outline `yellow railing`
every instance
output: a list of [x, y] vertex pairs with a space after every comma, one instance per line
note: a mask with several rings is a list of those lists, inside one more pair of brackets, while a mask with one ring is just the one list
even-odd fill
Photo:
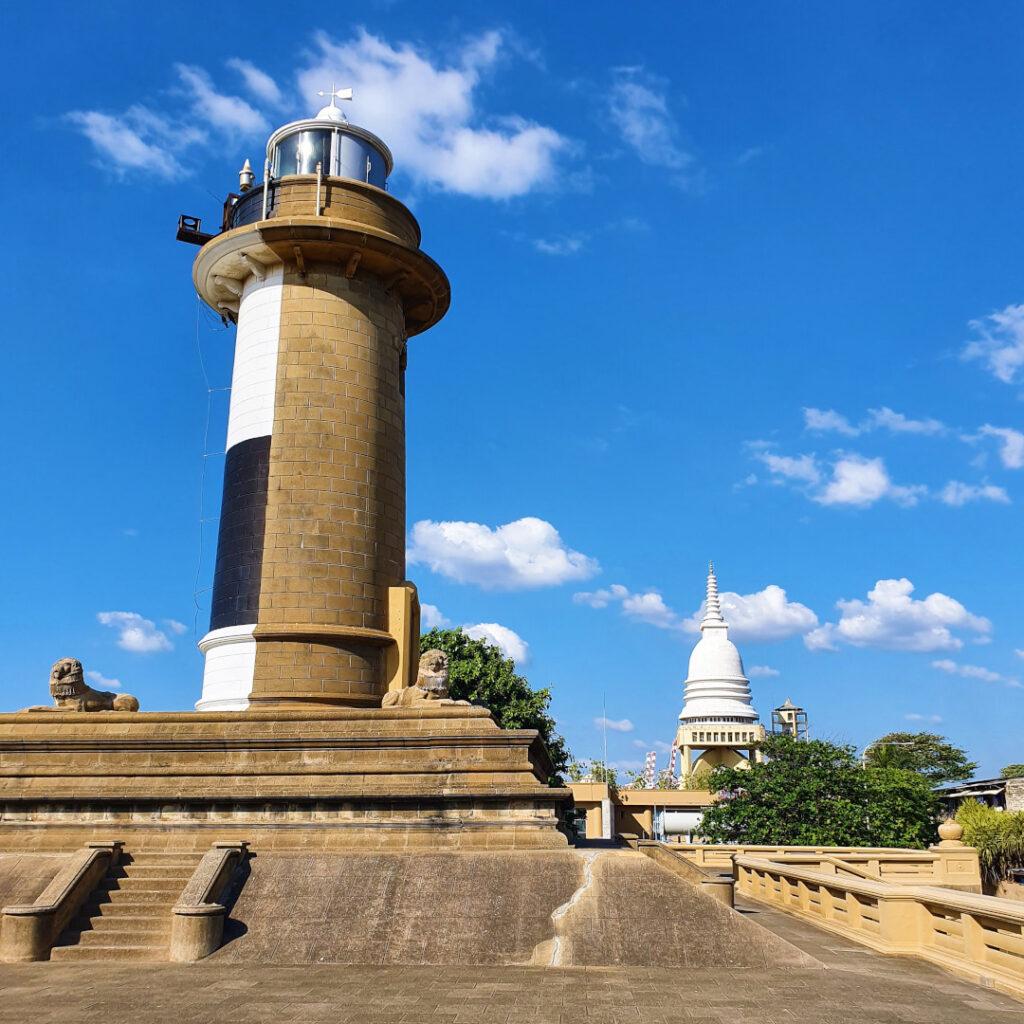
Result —
[[970, 979], [1024, 999], [1024, 903], [926, 885], [894, 884], [810, 867], [782, 859], [741, 855], [734, 857], [737, 894], [786, 910], [884, 953], [920, 957]]
[[860, 869], [870, 876], [886, 882], [943, 886], [971, 892], [981, 893], [981, 877], [978, 855], [975, 849], [959, 845], [947, 847], [937, 846], [924, 850], [854, 847], [674, 844], [668, 846], [704, 870], [730, 870], [734, 856], [751, 856], [816, 868], [828, 873], [837, 873], [837, 863]]

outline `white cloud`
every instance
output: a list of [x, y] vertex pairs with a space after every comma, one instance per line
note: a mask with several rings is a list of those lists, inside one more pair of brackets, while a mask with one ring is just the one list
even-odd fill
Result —
[[421, 616], [421, 628], [427, 631], [437, 628], [442, 628], [450, 624], [450, 620], [444, 616], [438, 607], [427, 603], [423, 603], [420, 610]]
[[[804, 634], [818, 625], [818, 617], [810, 608], [798, 602], [789, 601], [785, 590], [777, 585], [768, 585], [761, 591], [745, 595], [726, 591], [719, 594], [723, 615], [730, 626], [730, 636], [739, 641], [777, 641], [796, 635]], [[698, 632], [704, 609], [704, 603], [684, 624], [684, 629], [692, 634]]]
[[857, 507], [868, 507], [885, 498], [891, 499], [901, 506], [910, 507], [917, 504], [921, 496], [927, 491], [922, 485], [904, 486], [893, 483], [881, 458], [869, 459], [856, 454], [847, 454], [838, 459], [832, 467], [832, 478], [819, 493], [813, 495], [813, 500], [825, 506], [846, 505]]
[[969, 664], [957, 663], [950, 659], [940, 659], [932, 662], [932, 667], [948, 674], [957, 675], [964, 678], [975, 679], [985, 682], [992, 683], [1000, 682], [1011, 688], [1018, 688], [1022, 685], [1015, 677], [1009, 677], [981, 666]]
[[747, 671], [749, 678], [757, 678], [761, 677], [766, 678], [777, 677], [781, 675], [780, 671], [769, 666], [753, 665], [748, 667]]
[[544, 238], [533, 239], [533, 246], [537, 251], [547, 255], [561, 256], [574, 254], [580, 251], [586, 243], [586, 236], [580, 234], [559, 236], [548, 239]]
[[[882, 458], [868, 458], [855, 453], [839, 453], [830, 467], [823, 465], [813, 453], [796, 456], [779, 455], [769, 450], [765, 441], [751, 444], [754, 457], [770, 470], [773, 483], [790, 485], [820, 505], [867, 508], [883, 500], [890, 500], [903, 507], [913, 507], [930, 494], [925, 484], [901, 485], [893, 481]], [[1004, 488], [988, 484], [971, 484], [950, 480], [942, 489], [933, 493], [933, 497], [946, 505], [960, 507], [971, 502], [985, 501], [1007, 504], [1011, 501]], [[1024, 435], [1011, 430], [986, 426], [980, 433], [1003, 437], [1003, 460], [1006, 465], [1024, 464]], [[847, 421], [830, 410], [804, 409], [809, 429], [840, 429], [824, 426], [834, 416], [848, 426]], [[917, 424], [937, 424], [940, 429], [946, 430], [938, 421], [905, 421]], [[831, 478], [825, 479], [825, 470], [830, 468]], [[871, 410], [875, 414], [892, 410]], [[859, 434], [862, 428], [849, 428]], [[976, 436], [964, 438], [970, 441], [977, 440]], [[899, 419], [906, 420], [899, 414], [891, 414]]]
[[986, 501], [1004, 504], [1010, 504], [1010, 499], [1005, 489], [994, 485], [979, 485], [969, 484], [958, 481], [949, 481], [938, 495], [939, 500], [945, 504], [956, 507], [960, 507], [971, 502]]
[[934, 724], [940, 724], [943, 720], [942, 716], [934, 714], [908, 713], [904, 715], [906, 721]]
[[173, 154], [166, 139], [166, 132], [158, 126], [160, 119], [138, 106], [116, 116], [96, 111], [73, 111], [66, 117], [95, 147], [102, 159], [103, 167], [120, 175], [135, 171], [153, 173], [162, 178], [179, 177], [185, 172]]
[[583, 604], [596, 609], [602, 609], [614, 602], [619, 603], [624, 615], [636, 621], [640, 621], [659, 628], [675, 629], [680, 627], [681, 621], [678, 615], [667, 606], [661, 594], [655, 590], [640, 592], [632, 592], [622, 584], [613, 584], [609, 587], [592, 592], [580, 592], [573, 595], [574, 603]]
[[535, 517], [527, 517], [495, 528], [474, 522], [422, 520], [414, 524], [410, 533], [408, 557], [411, 564], [425, 564], [433, 571], [463, 583], [472, 583], [487, 589], [525, 589], [554, 586], [571, 581], [589, 578], [600, 570], [595, 560], [564, 545], [558, 532], [550, 523]]
[[975, 642], [986, 642], [992, 630], [990, 620], [970, 613], [959, 601], [940, 593], [934, 593], [919, 601], [911, 597], [915, 587], [907, 578], [878, 580], [866, 600], [841, 600], [836, 603], [842, 615], [837, 623], [828, 623], [805, 635], [805, 645], [812, 650], [835, 650], [840, 642], [860, 647], [925, 652], [961, 649], [963, 641], [957, 632], [972, 634]]
[[363, 30], [348, 42], [336, 42], [322, 32], [315, 37], [316, 52], [310, 64], [298, 74], [302, 95], [314, 95], [329, 81], [343, 82], [355, 90], [353, 107], [359, 120], [386, 139], [393, 150], [399, 167], [416, 180], [442, 190], [485, 198], [501, 199], [522, 195], [553, 183], [558, 155], [570, 147], [567, 139], [553, 129], [515, 114], [485, 120], [478, 109], [477, 91], [484, 74], [493, 69], [507, 43], [502, 32], [490, 30], [466, 42], [449, 62], [436, 61], [407, 43], [392, 44]]
[[479, 623], [474, 625], [467, 625], [462, 627], [466, 634], [475, 639], [487, 641], [499, 649], [504, 655], [520, 665], [525, 664], [529, 659], [529, 644], [513, 630], [498, 623]]
[[832, 409], [824, 410], [812, 407], [804, 407], [805, 429], [817, 432], [834, 432], [850, 437], [856, 437], [872, 431], [882, 429], [899, 434], [934, 435], [944, 433], [947, 429], [941, 421], [932, 418], [920, 419], [913, 419], [888, 407], [870, 408], [865, 419], [855, 425], [846, 417]]
[[665, 603], [660, 593], [654, 590], [643, 593], [631, 593], [624, 597], [622, 603], [623, 613], [629, 618], [661, 628], [675, 628], [678, 624], [678, 617]]
[[624, 599], [630, 593], [624, 585], [614, 584], [607, 588], [603, 588], [593, 592], [580, 592], [573, 595], [574, 603], [585, 604], [594, 609], [601, 609], [607, 607], [612, 601]]
[[988, 682], [997, 682], [1003, 678], [1000, 674], [980, 666], [965, 664], [959, 664], [950, 659], [941, 659], [931, 662], [933, 667], [949, 674], [955, 674], [967, 678], [973, 678]]
[[991, 374], [1004, 383], [1015, 383], [1018, 379], [1019, 372], [1024, 366], [1024, 305], [1007, 305], [1003, 310], [979, 319], [970, 321], [969, 325], [978, 337], [966, 345], [962, 352], [962, 357], [967, 360], [978, 360], [984, 363]]
[[893, 433], [905, 433], [921, 435], [935, 435], [944, 433], [947, 429], [942, 422], [932, 418], [918, 420], [912, 419], [887, 407], [883, 407], [879, 409], [870, 409], [867, 424], [867, 429], [886, 429]]
[[[788, 600], [785, 590], [775, 585], [769, 585], [760, 592], [744, 595], [726, 591], [720, 594], [723, 613], [730, 626], [730, 633], [736, 640], [773, 641], [806, 632], [819, 624], [814, 612], [802, 604]], [[632, 592], [622, 585], [613, 583], [609, 588], [574, 594], [573, 601], [599, 610], [618, 602], [625, 617], [664, 629], [676, 629], [689, 633], [698, 633], [704, 605], [689, 617], [683, 618], [667, 605], [659, 591], [653, 589], [642, 592]]]
[[805, 429], [817, 432], [834, 432], [853, 437], [861, 434], [861, 429], [852, 425], [846, 417], [833, 410], [823, 410], [812, 407], [804, 407]]
[[1016, 469], [1024, 467], [1024, 433], [1010, 428], [997, 427], [987, 424], [979, 428], [979, 435], [989, 437], [998, 438], [1001, 442], [999, 453], [1001, 461], [1005, 468]]
[[122, 688], [122, 682], [118, 679], [105, 677], [100, 672], [90, 670], [85, 673], [87, 678], [100, 689], [105, 689], [116, 690]]
[[813, 454], [804, 454], [796, 457], [788, 456], [781, 456], [768, 451], [759, 451], [755, 455], [769, 470], [774, 478], [811, 485], [817, 485], [821, 478], [821, 471]]
[[1018, 657], [1024, 659], [1024, 649], [1015, 649], [1014, 654]]
[[615, 69], [613, 82], [608, 98], [610, 121], [643, 162], [681, 172], [693, 163], [694, 157], [680, 146], [677, 126], [670, 112], [663, 81], [645, 73], [642, 68], [625, 67]]
[[117, 643], [122, 649], [138, 653], [149, 653], [172, 650], [173, 644], [164, 632], [157, 628], [154, 622], [134, 612], [109, 611], [97, 613], [97, 620], [103, 625], [116, 629], [119, 633]]
[[282, 106], [283, 97], [280, 89], [272, 77], [249, 61], [238, 58], [232, 58], [226, 61], [226, 65], [240, 74], [247, 89], [260, 100], [273, 106]]
[[628, 718], [620, 720], [615, 720], [604, 717], [598, 717], [594, 719], [594, 726], [599, 729], [606, 728], [614, 731], [626, 733], [634, 731], [634, 725]]
[[255, 135], [269, 133], [270, 123], [261, 113], [240, 97], [222, 94], [215, 89], [208, 74], [201, 68], [180, 63], [175, 65], [179, 78], [191, 95], [194, 114], [221, 131], [243, 135]]
[[162, 621], [164, 626], [172, 633], [176, 635], [182, 635], [188, 631], [188, 627], [184, 624], [174, 619], [164, 619]]

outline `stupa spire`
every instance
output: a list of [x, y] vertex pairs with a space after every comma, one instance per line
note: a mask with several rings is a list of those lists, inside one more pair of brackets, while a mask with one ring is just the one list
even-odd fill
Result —
[[705, 613], [701, 625], [702, 630], [707, 625], [725, 625], [721, 610], [717, 579], [714, 568], [713, 562], [709, 562], [706, 590]]

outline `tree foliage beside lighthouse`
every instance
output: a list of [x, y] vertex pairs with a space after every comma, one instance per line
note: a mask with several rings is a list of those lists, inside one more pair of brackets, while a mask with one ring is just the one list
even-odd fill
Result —
[[706, 842], [754, 845], [923, 847], [936, 839], [936, 802], [928, 781], [918, 773], [897, 768], [861, 768], [853, 748], [822, 741], [799, 741], [785, 735], [768, 737], [762, 747], [766, 760], [747, 769], [718, 768], [710, 775], [709, 788], [721, 798], [705, 812], [700, 832]]
[[501, 729], [536, 729], [547, 749], [555, 776], [564, 776], [569, 769], [570, 757], [564, 738], [556, 731], [555, 722], [549, 713], [551, 694], [547, 688], [534, 689], [525, 677], [517, 673], [515, 663], [491, 643], [473, 638], [460, 629], [433, 629], [421, 636], [420, 645], [421, 652], [438, 648], [449, 656], [449, 697], [489, 708]]

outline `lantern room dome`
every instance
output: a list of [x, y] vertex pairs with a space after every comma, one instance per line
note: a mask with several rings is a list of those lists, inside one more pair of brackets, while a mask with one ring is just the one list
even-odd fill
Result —
[[318, 173], [318, 165], [323, 176], [348, 178], [367, 183], [383, 189], [387, 187], [387, 179], [393, 169], [393, 157], [387, 145], [370, 131], [350, 123], [340, 109], [333, 103], [321, 109], [315, 117], [291, 122], [275, 130], [268, 140], [266, 154], [272, 178]]

